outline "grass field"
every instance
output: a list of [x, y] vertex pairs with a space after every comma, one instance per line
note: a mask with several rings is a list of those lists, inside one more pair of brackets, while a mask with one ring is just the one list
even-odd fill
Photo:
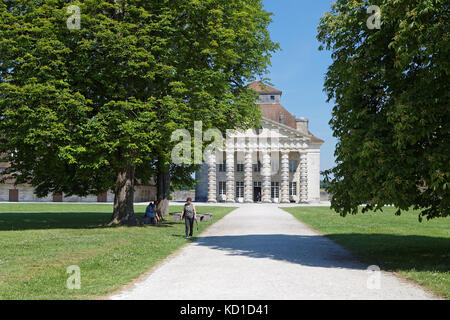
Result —
[[[5, 299], [93, 299], [105, 296], [133, 280], [191, 240], [184, 239], [184, 222], [173, 222], [170, 217], [162, 225], [139, 227], [119, 227], [109, 228], [104, 226], [112, 215], [112, 205], [108, 204], [0, 204], [0, 300]], [[218, 207], [197, 207], [198, 213], [213, 212], [213, 220], [199, 223], [199, 233], [234, 209], [232, 208]], [[65, 284], [71, 274], [65, 273], [70, 265], [78, 265], [81, 271], [81, 290], [69, 290]], [[135, 206], [136, 215], [140, 220], [145, 210], [145, 206]], [[170, 207], [170, 213], [181, 211], [181, 207]]]
[[294, 208], [283, 208], [305, 223], [351, 251], [362, 261], [371, 265], [378, 265], [383, 271], [394, 271], [430, 289], [448, 299], [450, 298], [450, 218], [444, 218], [428, 221], [418, 222], [418, 211], [403, 212], [401, 216], [395, 216], [393, 207], [385, 207], [382, 212], [371, 212], [343, 218], [333, 211], [326, 207], [296, 207]]

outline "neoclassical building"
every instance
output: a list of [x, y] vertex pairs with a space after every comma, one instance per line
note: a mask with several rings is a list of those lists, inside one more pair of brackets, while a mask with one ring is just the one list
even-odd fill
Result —
[[255, 130], [235, 131], [227, 136], [224, 150], [208, 157], [196, 174], [196, 178], [199, 182], [196, 186], [196, 201], [221, 202], [258, 202], [267, 203], [272, 202], [287, 203], [291, 202], [302, 203], [320, 202], [320, 148], [324, 141], [314, 136], [308, 129], [308, 120], [304, 118], [297, 118], [288, 112], [281, 104], [282, 91], [275, 89], [260, 82], [253, 82], [248, 86], [259, 94], [259, 104], [261, 109], [262, 119], [261, 128]]

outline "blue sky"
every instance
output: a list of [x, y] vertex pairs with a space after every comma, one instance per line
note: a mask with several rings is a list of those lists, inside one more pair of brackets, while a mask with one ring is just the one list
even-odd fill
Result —
[[273, 13], [273, 22], [270, 27], [270, 31], [272, 40], [279, 43], [282, 50], [274, 54], [268, 76], [275, 88], [283, 91], [282, 100], [282, 105], [297, 117], [305, 117], [309, 119], [310, 131], [315, 135], [325, 141], [321, 149], [321, 171], [334, 166], [334, 152], [336, 140], [332, 135], [332, 131], [328, 123], [331, 118], [332, 103], [326, 103], [326, 95], [323, 91], [324, 76], [331, 61], [330, 52], [318, 50], [319, 44], [316, 38], [318, 22], [324, 12], [329, 10], [332, 1], [326, 0], [263, 0], [265, 10]]

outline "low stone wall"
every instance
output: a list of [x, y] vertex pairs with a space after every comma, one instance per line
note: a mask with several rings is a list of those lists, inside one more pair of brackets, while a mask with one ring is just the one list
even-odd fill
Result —
[[[9, 201], [9, 196], [10, 190], [17, 190], [18, 196], [18, 202], [53, 202], [54, 200], [53, 194], [50, 194], [45, 197], [41, 198], [37, 197], [34, 192], [34, 187], [27, 185], [20, 185], [16, 186], [9, 184], [0, 184], [0, 201]], [[81, 197], [74, 195], [70, 196], [63, 196], [60, 202], [98, 202], [98, 199], [96, 195], [89, 195], [85, 197]], [[109, 202], [113, 202], [115, 196], [110, 192], [108, 191], [106, 201]]]
[[[53, 202], [54, 200], [53, 194], [50, 194], [45, 197], [41, 198], [37, 197], [34, 193], [34, 188], [29, 185], [21, 185], [15, 186], [11, 184], [0, 184], [0, 201], [9, 201], [10, 190], [17, 190], [18, 196], [18, 202]], [[137, 186], [135, 189], [135, 202], [139, 202], [154, 201], [156, 198], [156, 186]], [[71, 196], [65, 196], [65, 194], [59, 202], [99, 202], [97, 195], [89, 195], [85, 197], [80, 197], [75, 195]], [[102, 199], [110, 203], [114, 201], [114, 195], [112, 192], [108, 191], [106, 195], [106, 199]]]
[[187, 198], [190, 197], [194, 200], [195, 199], [195, 190], [176, 190], [171, 194], [172, 197], [172, 201], [186, 201]]
[[51, 202], [53, 199], [52, 195], [48, 195], [47, 197], [43, 198], [38, 198], [34, 193], [34, 188], [30, 186], [26, 185], [20, 185], [16, 187], [10, 184], [0, 184], [0, 201], [9, 201], [9, 196], [10, 190], [17, 190], [18, 196], [18, 202], [26, 201], [41, 202]]

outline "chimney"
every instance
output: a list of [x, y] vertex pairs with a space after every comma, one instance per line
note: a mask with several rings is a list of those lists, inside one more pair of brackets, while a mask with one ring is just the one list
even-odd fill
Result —
[[309, 120], [305, 118], [301, 117], [302, 118], [296, 118], [296, 126], [297, 130], [305, 134], [309, 134], [308, 131], [308, 126]]

